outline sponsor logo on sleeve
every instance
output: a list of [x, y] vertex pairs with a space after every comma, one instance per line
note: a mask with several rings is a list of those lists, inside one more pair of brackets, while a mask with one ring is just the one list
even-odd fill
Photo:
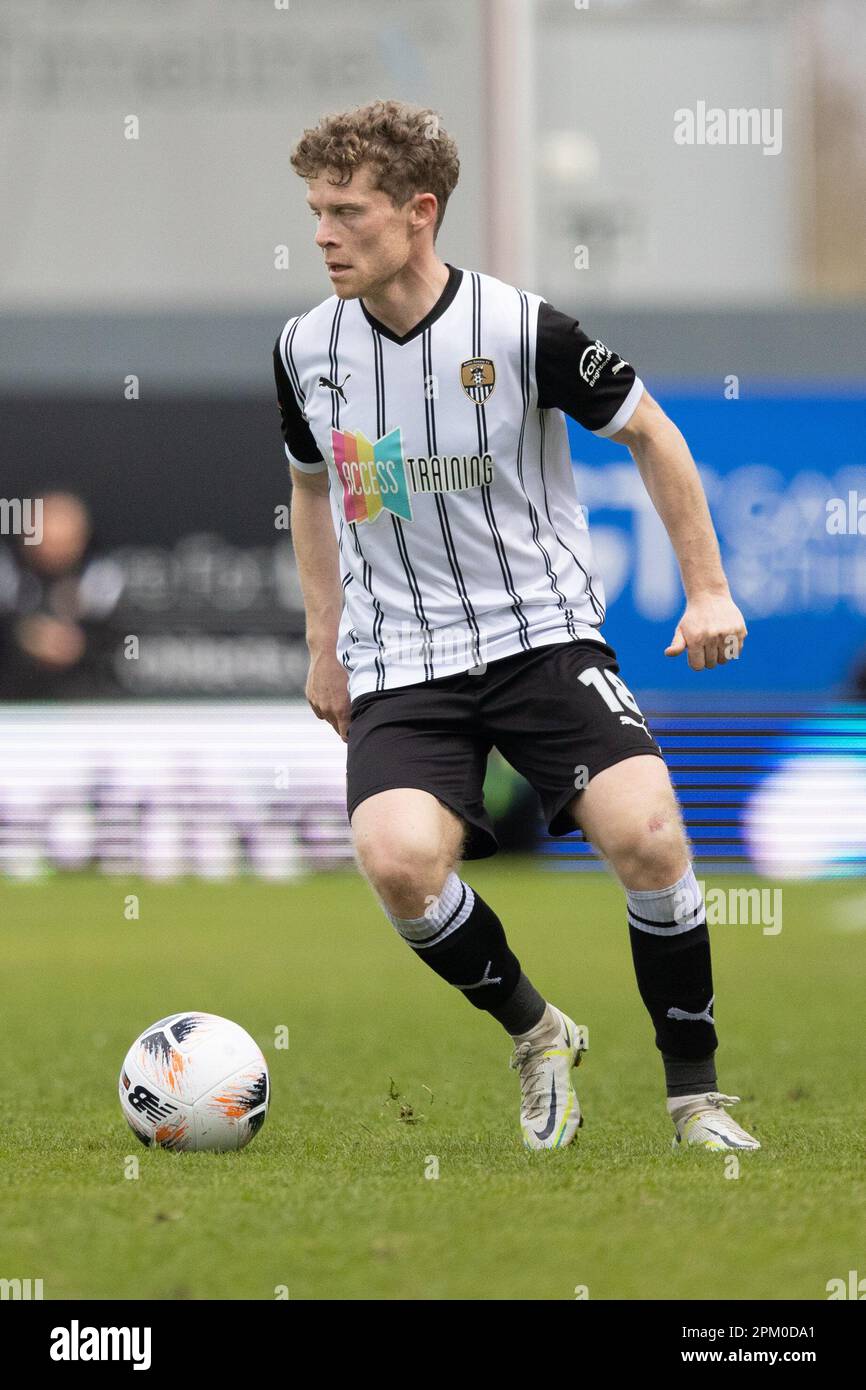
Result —
[[586, 347], [581, 356], [579, 367], [580, 376], [590, 388], [594, 387], [604, 368], [613, 356], [611, 350], [599, 340], [595, 340], [595, 342]]

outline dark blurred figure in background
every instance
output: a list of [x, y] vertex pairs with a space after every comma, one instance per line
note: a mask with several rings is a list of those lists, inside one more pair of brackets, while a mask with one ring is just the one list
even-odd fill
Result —
[[0, 700], [35, 700], [84, 698], [99, 693], [109, 694], [113, 684], [112, 657], [118, 639], [104, 628], [104, 621], [118, 602], [123, 579], [114, 565], [93, 555], [91, 520], [85, 503], [75, 495], [57, 491], [43, 495], [41, 540], [33, 545], [18, 537], [0, 552]]

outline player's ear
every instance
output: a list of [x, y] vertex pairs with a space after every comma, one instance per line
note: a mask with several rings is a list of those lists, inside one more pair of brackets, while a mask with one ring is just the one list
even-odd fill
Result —
[[419, 229], [428, 225], [432, 225], [434, 229], [434, 236], [438, 212], [438, 201], [434, 193], [420, 193], [413, 195], [412, 201], [413, 205], [409, 212], [415, 217], [415, 224]]

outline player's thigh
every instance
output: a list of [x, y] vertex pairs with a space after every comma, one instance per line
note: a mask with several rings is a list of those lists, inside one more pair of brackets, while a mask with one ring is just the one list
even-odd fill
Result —
[[537, 650], [507, 669], [503, 662], [503, 680], [491, 686], [484, 711], [496, 745], [514, 768], [526, 778], [539, 794], [549, 831], [554, 836], [572, 833], [576, 824], [569, 808], [580, 790], [594, 784], [603, 771], [621, 762], [649, 757], [662, 763], [661, 751], [632, 693], [621, 678], [615, 651], [607, 644], [588, 642], [561, 643]]
[[637, 890], [668, 887], [679, 879], [688, 867], [689, 851], [680, 809], [667, 767], [662, 759], [655, 755], [630, 756], [600, 771], [569, 805], [569, 812], [591, 842], [611, 864], [625, 887]]
[[465, 821], [430, 793], [416, 787], [386, 789], [368, 796], [356, 806], [350, 821], [355, 854], [360, 868], [376, 889], [385, 896], [412, 890], [423, 895], [440, 891], [444, 879], [460, 859], [466, 828]]

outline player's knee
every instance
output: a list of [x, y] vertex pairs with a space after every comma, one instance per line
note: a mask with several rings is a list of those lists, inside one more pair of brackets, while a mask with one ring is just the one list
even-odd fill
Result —
[[689, 847], [677, 806], [663, 805], [643, 813], [631, 826], [628, 834], [623, 836], [612, 857], [613, 865], [624, 886], [635, 890], [665, 888], [678, 881], [686, 869], [690, 860]]
[[389, 911], [408, 917], [422, 916], [429, 899], [440, 891], [451, 867], [447, 862], [440, 845], [392, 835], [386, 843], [356, 845], [356, 856], [363, 872]]

